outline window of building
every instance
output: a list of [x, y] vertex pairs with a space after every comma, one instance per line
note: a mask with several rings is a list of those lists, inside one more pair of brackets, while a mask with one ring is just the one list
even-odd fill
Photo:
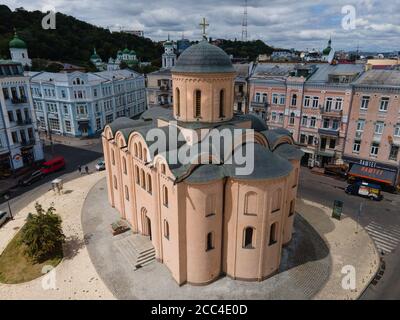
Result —
[[63, 106], [64, 114], [67, 115], [69, 114], [69, 109], [67, 105], [65, 105]]
[[319, 97], [313, 97], [313, 103], [312, 107], [314, 108], [318, 108], [319, 104]]
[[334, 149], [336, 146], [336, 139], [330, 139], [329, 143], [329, 147], [330, 149]]
[[125, 198], [128, 202], [129, 200], [129, 189], [126, 185], [125, 187]]
[[338, 130], [339, 128], [339, 120], [334, 119], [332, 122], [332, 129], [334, 130]]
[[121, 158], [123, 159], [123, 172], [126, 176], [127, 172], [127, 167], [126, 158], [125, 157]]
[[289, 122], [290, 125], [294, 125], [295, 123], [295, 114], [293, 111], [290, 115]]
[[96, 130], [98, 131], [102, 129], [101, 122], [101, 118], [96, 118]]
[[250, 191], [245, 194], [244, 201], [244, 214], [247, 215], [257, 215], [258, 211], [258, 197], [256, 192]]
[[393, 145], [392, 143], [390, 150], [389, 156], [389, 160], [392, 160], [397, 161], [398, 156], [399, 152], [399, 146], [397, 145]]
[[394, 132], [394, 136], [399, 137], [400, 137], [400, 124], [397, 124], [395, 127]]
[[295, 211], [295, 202], [293, 199], [290, 203], [289, 212], [289, 217], [293, 216]]
[[330, 112], [332, 110], [333, 98], [327, 98], [325, 104], [325, 111]]
[[388, 109], [389, 102], [389, 98], [387, 97], [382, 97], [380, 101], [379, 110], [379, 111], [384, 112], [386, 112]]
[[323, 121], [323, 128], [328, 129], [330, 126], [330, 119], [324, 118]]
[[146, 182], [145, 173], [143, 169], [141, 169], [141, 187], [144, 189], [146, 189]]
[[169, 224], [167, 220], [165, 218], [164, 220], [164, 237], [169, 240], [170, 233], [169, 230]]
[[138, 157], [138, 148], [137, 143], [134, 143], [134, 156], [137, 157]]
[[166, 173], [166, 168], [165, 164], [161, 164], [161, 172], [164, 176]]
[[253, 244], [254, 228], [250, 227], [246, 227], [244, 230], [243, 237], [243, 242], [242, 247], [246, 249], [252, 249], [254, 248]]
[[377, 143], [372, 143], [370, 153], [371, 156], [377, 156], [379, 151], [379, 144]]
[[314, 143], [314, 136], [310, 135], [309, 134], [307, 144], [309, 145], [313, 145]]
[[180, 99], [181, 101], [180, 96], [180, 92], [179, 88], [176, 88], [176, 99], [175, 97], [176, 105], [176, 115], [179, 116], [180, 116], [180, 102], [181, 104]]
[[116, 176], [114, 174], [113, 178], [114, 182], [114, 188], [117, 190], [118, 189], [117, 180]]
[[276, 222], [271, 225], [270, 230], [269, 244], [270, 246], [276, 244], [277, 242], [278, 229], [277, 226], [278, 225], [277, 222]]
[[379, 121], [375, 123], [375, 129], [374, 133], [377, 134], [382, 134], [383, 132], [384, 126], [384, 122]]
[[274, 104], [278, 104], [278, 94], [272, 94], [272, 103]]
[[140, 177], [139, 170], [138, 166], [135, 166], [135, 172], [136, 180], [136, 184], [138, 184], [139, 186], [140, 182]]
[[296, 106], [297, 104], [297, 94], [293, 94], [291, 100], [291, 106]]
[[150, 174], [147, 174], [147, 190], [151, 195], [152, 193], [152, 179]]
[[306, 116], [302, 116], [302, 126], [307, 126], [308, 122], [308, 117]]
[[66, 132], [71, 132], [71, 121], [67, 120], [65, 120], [65, 128]]
[[142, 160], [142, 145], [140, 141], [138, 144], [138, 158]]
[[279, 123], [283, 123], [284, 121], [284, 114], [283, 113], [279, 113], [278, 123], [279, 121]]
[[336, 98], [335, 105], [335, 110], [338, 111], [342, 110], [343, 106], [343, 99], [341, 98]]
[[304, 99], [304, 107], [310, 107], [310, 103], [311, 97], [309, 96], [305, 96]]
[[164, 184], [163, 187], [163, 202], [164, 206], [168, 207], [168, 190], [166, 186]]
[[357, 125], [356, 130], [360, 132], [363, 132], [365, 124], [365, 120], [364, 119], [360, 119], [357, 121]]
[[14, 144], [20, 143], [19, 142], [18, 135], [16, 131], [14, 131], [10, 134], [12, 134], [12, 140]]
[[316, 117], [311, 117], [310, 123], [310, 127], [311, 127], [315, 128], [316, 126]]
[[370, 97], [368, 96], [363, 96], [361, 100], [361, 102], [360, 109], [365, 110], [367, 110], [369, 105], [370, 99]]
[[360, 148], [361, 144], [360, 140], [355, 140], [353, 144], [353, 151], [354, 153], [358, 153], [360, 152]]
[[200, 116], [201, 118], [201, 92], [200, 90], [196, 90], [195, 93], [195, 117], [199, 118]]
[[210, 251], [210, 250], [214, 249], [214, 237], [212, 232], [210, 232], [207, 234], [206, 243], [206, 251]]
[[305, 134], [301, 134], [300, 137], [300, 142], [301, 144], [305, 144], [306, 142], [306, 138], [307, 138]]
[[255, 96], [255, 102], [260, 102], [261, 93], [260, 95], [260, 93], [256, 93]]
[[271, 212], [274, 213], [279, 211], [281, 207], [282, 191], [282, 190], [283, 189], [279, 188], [273, 192], [272, 197], [272, 208]]
[[224, 90], [220, 90], [219, 105], [219, 117], [222, 118], [225, 116], [224, 113], [224, 107], [225, 103], [224, 98], [225, 92]]
[[277, 113], [276, 112], [272, 112], [271, 115], [271, 121], [272, 121], [276, 122], [277, 118]]
[[59, 131], [60, 129], [60, 124], [58, 119], [49, 118], [48, 120], [50, 129], [52, 130], [56, 130]]

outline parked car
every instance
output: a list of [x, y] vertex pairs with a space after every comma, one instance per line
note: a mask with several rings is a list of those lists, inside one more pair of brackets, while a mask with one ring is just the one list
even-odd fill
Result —
[[25, 176], [26, 177], [21, 178], [18, 182], [19, 185], [26, 186], [30, 185], [35, 182], [41, 180], [44, 176], [44, 175], [41, 170], [37, 170], [30, 174]]
[[41, 172], [45, 175], [61, 170], [65, 168], [65, 159], [62, 157], [56, 157], [43, 163], [40, 169]]
[[1, 226], [10, 218], [10, 214], [9, 213], [4, 211], [0, 211], [0, 226]]
[[346, 178], [347, 176], [347, 166], [345, 165], [325, 165], [324, 170], [324, 174], [329, 175], [340, 176], [338, 177]]
[[363, 197], [366, 197], [372, 200], [376, 200], [378, 201], [383, 199], [383, 197], [381, 193], [381, 188], [379, 185], [373, 184], [366, 182], [360, 182], [360, 181], [353, 184], [348, 185], [345, 190], [346, 193]]
[[105, 162], [104, 160], [100, 160], [96, 165], [95, 167], [97, 171], [101, 171], [105, 170]]

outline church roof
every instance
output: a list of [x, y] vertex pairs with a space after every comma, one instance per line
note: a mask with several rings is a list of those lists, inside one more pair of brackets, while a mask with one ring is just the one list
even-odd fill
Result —
[[26, 43], [18, 37], [17, 33], [15, 31], [14, 37], [9, 43], [9, 48], [27, 49]]
[[172, 72], [189, 73], [234, 73], [235, 70], [229, 57], [222, 49], [209, 43], [205, 39], [199, 43], [188, 48], [181, 54], [176, 63], [175, 67], [172, 68]]

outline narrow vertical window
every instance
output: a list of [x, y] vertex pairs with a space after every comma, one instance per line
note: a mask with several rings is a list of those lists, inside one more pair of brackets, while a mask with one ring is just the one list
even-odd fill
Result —
[[126, 176], [127, 173], [127, 166], [126, 159], [127, 158], [123, 157], [123, 171]]
[[210, 251], [210, 250], [214, 249], [214, 244], [213, 233], [211, 232], [207, 234], [206, 243], [206, 251]]
[[176, 99], [175, 97], [176, 105], [176, 115], [179, 116], [180, 116], [180, 92], [179, 88], [176, 88]]
[[143, 169], [141, 169], [141, 186], [143, 189], [147, 189], [146, 188], [145, 173]]
[[170, 235], [169, 228], [169, 224], [167, 220], [164, 220], [164, 237], [169, 240], [169, 233]]
[[112, 161], [112, 165], [115, 165], [115, 157], [114, 150], [111, 150]]
[[148, 174], [147, 177], [147, 190], [151, 195], [152, 193], [152, 179], [150, 174]]
[[161, 167], [161, 172], [164, 176], [166, 172], [166, 169], [165, 164], [162, 164]]
[[116, 176], [113, 177], [114, 183], [114, 187], [117, 191], [118, 187], [117, 184], [117, 180]]
[[138, 166], [135, 166], [136, 183], [139, 185], [140, 183], [140, 179], [139, 170]]
[[200, 90], [196, 90], [195, 93], [195, 117], [201, 117], [201, 92]]
[[243, 242], [243, 248], [247, 249], [251, 249], [254, 248], [253, 243], [253, 238], [254, 228], [250, 227], [248, 227], [244, 229]]
[[164, 184], [163, 189], [163, 202], [164, 206], [168, 207], [168, 190], [166, 186]]
[[294, 208], [295, 202], [293, 199], [290, 203], [289, 216], [290, 217], [294, 215], [295, 210]]
[[219, 117], [222, 118], [225, 116], [224, 113], [224, 104], [225, 106], [224, 98], [224, 94], [225, 94], [224, 90], [220, 90], [219, 109]]
[[276, 222], [272, 224], [270, 228], [270, 234], [269, 245], [273, 245], [277, 243], [277, 222]]
[[129, 190], [127, 186], [125, 186], [125, 198], [128, 202], [129, 200]]
[[138, 155], [139, 159], [143, 160], [142, 159], [142, 146], [140, 142], [139, 141], [138, 148]]

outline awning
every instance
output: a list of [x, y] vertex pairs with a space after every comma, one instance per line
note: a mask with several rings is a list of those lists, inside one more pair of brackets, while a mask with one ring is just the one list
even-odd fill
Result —
[[395, 185], [396, 176], [396, 172], [391, 171], [383, 169], [374, 168], [358, 165], [360, 164], [353, 164], [353, 165], [348, 173], [349, 176], [352, 176], [371, 180], [375, 180], [375, 181], [391, 185]]

